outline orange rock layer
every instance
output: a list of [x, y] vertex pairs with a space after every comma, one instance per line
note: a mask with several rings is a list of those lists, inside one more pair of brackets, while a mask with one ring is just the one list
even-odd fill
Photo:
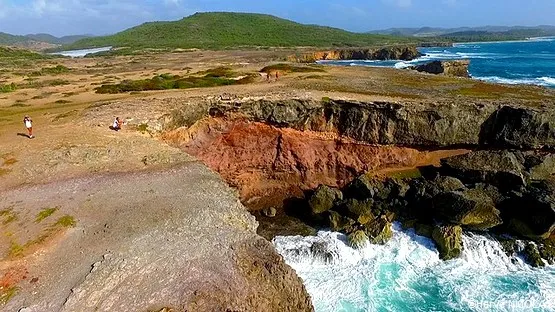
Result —
[[427, 152], [409, 148], [390, 146], [376, 146], [340, 139], [334, 132], [320, 132], [300, 131], [284, 128], [278, 128], [261, 123], [238, 120], [229, 120], [213, 118], [204, 120], [187, 129], [179, 129], [164, 135], [166, 140], [193, 155], [217, 172], [231, 185], [238, 188], [241, 199], [246, 206], [253, 210], [271, 206], [282, 206], [284, 199], [303, 195], [304, 190], [315, 188], [320, 184], [341, 187], [358, 175], [365, 172], [383, 172], [396, 168], [401, 169], [437, 162], [439, 156], [457, 153], [461, 151], [435, 152]]

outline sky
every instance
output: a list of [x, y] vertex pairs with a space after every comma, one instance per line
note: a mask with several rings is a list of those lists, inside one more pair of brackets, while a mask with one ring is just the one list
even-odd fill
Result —
[[555, 25], [555, 0], [362, 0], [339, 0], [335, 1], [321, 0], [136, 0], [0, 0], [0, 31], [13, 34], [49, 33], [57, 36], [79, 34], [91, 34], [96, 35], [111, 34], [148, 21], [167, 20], [176, 20], [197, 12], [227, 11], [265, 13], [293, 20], [297, 22], [330, 26], [358, 32], [395, 27], [420, 27], [424, 26], [443, 27], [498, 25], [523, 25], [532, 26], [544, 24]]

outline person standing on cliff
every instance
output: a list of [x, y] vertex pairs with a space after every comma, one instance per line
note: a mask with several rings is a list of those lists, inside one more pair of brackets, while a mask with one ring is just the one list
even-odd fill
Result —
[[25, 115], [23, 121], [26, 128], [28, 132], [28, 137], [30, 138], [34, 138], [32, 131], [32, 119], [28, 116], [30, 115]]

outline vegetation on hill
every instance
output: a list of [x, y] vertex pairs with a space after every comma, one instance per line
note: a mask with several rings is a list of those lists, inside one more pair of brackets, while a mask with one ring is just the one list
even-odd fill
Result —
[[394, 28], [383, 30], [373, 31], [369, 33], [391, 35], [403, 37], [414, 37], [430, 39], [441, 41], [467, 42], [472, 41], [493, 41], [516, 40], [521, 40], [532, 37], [536, 37], [555, 36], [555, 26], [545, 26], [530, 27], [516, 26], [511, 27], [503, 26], [492, 26], [476, 27], [472, 28], [468, 27], [454, 28], [434, 28], [430, 27], [414, 28]]
[[12, 45], [28, 41], [30, 40], [24, 36], [13, 35], [1, 32], [0, 33], [0, 45]]
[[277, 47], [310, 46], [326, 47], [339, 46], [343, 47], [354, 46], [368, 46], [412, 42], [417, 40], [412, 39], [378, 35], [353, 33], [334, 28], [311, 25], [305, 25], [268, 15], [244, 13], [198, 13], [181, 20], [169, 22], [149, 22], [110, 36], [98, 37], [83, 39], [62, 48], [67, 49], [87, 48], [107, 46], [141, 48], [190, 48], [219, 49], [243, 47]]
[[106, 84], [96, 88], [96, 92], [100, 94], [113, 94], [131, 92], [157, 90], [182, 89], [210, 87], [240, 84], [245, 84], [253, 82], [256, 76], [251, 74], [241, 76], [230, 69], [225, 67], [220, 67], [213, 69], [196, 73], [185, 77], [177, 75], [164, 74], [155, 76], [151, 79], [133, 80], [126, 80], [118, 84]]

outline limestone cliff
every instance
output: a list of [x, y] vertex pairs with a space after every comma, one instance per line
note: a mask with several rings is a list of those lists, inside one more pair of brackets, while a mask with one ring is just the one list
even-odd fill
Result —
[[458, 77], [463, 77], [467, 78], [470, 77], [469, 71], [469, 67], [470, 61], [468, 60], [439, 61], [434, 61], [424, 64], [411, 67], [409, 68], [420, 72], [424, 72], [432, 74], [439, 74], [447, 76]]
[[322, 60], [412, 60], [421, 56], [421, 53], [417, 50], [416, 46], [390, 46], [390, 47], [358, 49], [345, 49], [321, 51], [289, 56], [288, 61], [295, 62], [310, 63]]

